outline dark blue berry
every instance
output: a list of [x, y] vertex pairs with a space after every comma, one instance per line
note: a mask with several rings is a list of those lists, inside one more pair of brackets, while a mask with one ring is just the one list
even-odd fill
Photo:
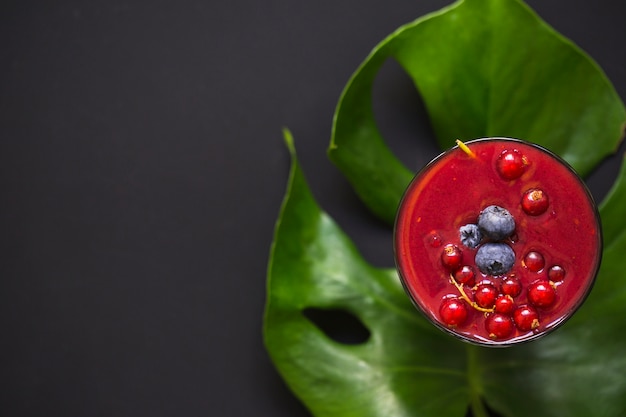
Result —
[[507, 273], [513, 266], [515, 259], [515, 255], [511, 247], [504, 243], [485, 243], [476, 251], [475, 262], [481, 272], [491, 275], [502, 275]]
[[469, 248], [473, 248], [477, 247], [480, 243], [482, 236], [478, 226], [475, 224], [467, 224], [460, 227], [459, 231], [462, 244]]
[[482, 210], [478, 218], [478, 226], [483, 235], [492, 240], [497, 241], [503, 240], [511, 235], [515, 229], [515, 222], [513, 217], [508, 210], [495, 205], [491, 205]]

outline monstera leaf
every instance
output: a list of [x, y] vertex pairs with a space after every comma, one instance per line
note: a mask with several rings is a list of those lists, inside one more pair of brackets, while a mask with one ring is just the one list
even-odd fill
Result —
[[[317, 416], [463, 416], [467, 406], [466, 401], [471, 395], [465, 370], [468, 365], [466, 346], [444, 334], [419, 315], [406, 296], [394, 270], [373, 268], [362, 259], [354, 246], [333, 221], [319, 208], [311, 195], [297, 161], [291, 138], [287, 132], [286, 138], [293, 156], [293, 161], [287, 193], [277, 227], [268, 274], [268, 300], [265, 322], [265, 338], [268, 350], [278, 368], [294, 391]], [[303, 314], [307, 308], [344, 310], [359, 318], [372, 334], [364, 344], [344, 345], [331, 339]]]
[[[474, 417], [487, 417], [494, 412], [503, 417], [601, 416], [618, 417], [626, 416], [626, 356], [622, 352], [626, 339], [626, 189], [626, 164], [600, 209], [604, 232], [604, 254], [599, 277], [586, 303], [562, 328], [535, 342], [504, 349], [483, 348], [463, 343], [433, 327], [409, 302], [393, 269], [378, 269], [364, 262], [353, 243], [315, 202], [298, 163], [291, 134], [284, 134], [293, 159], [287, 191], [276, 228], [270, 258], [264, 331], [267, 351], [289, 386], [315, 416], [340, 417], [464, 417], [469, 409]], [[413, 173], [402, 166], [384, 143], [374, 123], [371, 102], [371, 85], [381, 64], [390, 56], [398, 60], [411, 76], [423, 98], [442, 148], [452, 145], [454, 140], [490, 136], [513, 136], [533, 141], [560, 153], [584, 175], [617, 146], [626, 117], [624, 106], [599, 68], [575, 46], [557, 34], [518, 0], [465, 0], [402, 28], [383, 41], [359, 68], [346, 87], [338, 105], [329, 154], [373, 212], [391, 222], [399, 199]], [[342, 343], [307, 313], [314, 311], [344, 312], [366, 329], [366, 337], [355, 343]]]
[[[361, 258], [352, 242], [315, 202], [297, 162], [291, 136], [286, 135], [293, 160], [287, 193], [277, 227], [268, 274], [268, 300], [265, 321], [265, 339], [268, 350], [278, 369], [293, 390], [316, 416], [348, 417], [359, 416], [463, 417], [469, 407], [475, 417], [489, 416], [486, 406], [506, 417], [626, 416], [626, 356], [622, 353], [626, 340], [626, 262], [623, 255], [626, 247], [623, 213], [626, 202], [626, 163], [622, 168], [619, 178], [599, 210], [607, 228], [603, 264], [594, 290], [582, 308], [561, 329], [542, 339], [517, 347], [504, 349], [482, 348], [461, 342], [445, 334], [426, 321], [408, 301], [394, 270], [373, 268]], [[358, 318], [370, 332], [369, 338], [361, 344], [343, 344], [332, 339], [304, 315], [310, 308], [347, 311]]]
[[396, 59], [411, 77], [425, 104], [441, 148], [451, 147], [456, 139], [462, 140], [496, 136], [516, 137], [542, 145], [563, 157], [583, 176], [616, 149], [626, 116], [623, 104], [599, 67], [579, 49], [548, 26], [522, 2], [515, 0], [463, 0], [450, 7], [402, 27], [378, 45], [350, 79], [341, 97], [336, 111], [329, 157], [343, 172], [367, 206], [376, 214], [390, 223], [394, 220], [398, 202], [413, 174], [398, 161], [385, 144], [375, 124], [372, 109], [372, 85], [381, 66], [389, 58]]

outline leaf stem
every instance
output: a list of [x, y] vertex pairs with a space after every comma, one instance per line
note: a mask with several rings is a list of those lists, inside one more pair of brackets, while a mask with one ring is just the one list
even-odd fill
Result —
[[478, 364], [478, 351], [479, 347], [477, 346], [470, 345], [467, 350], [468, 356], [467, 355], [468, 365], [467, 371], [468, 373], [468, 380], [470, 407], [473, 417], [489, 417], [489, 414], [482, 400], [481, 395], [482, 390], [480, 384]]
[[474, 417], [489, 417], [489, 415], [487, 410], [482, 400], [479, 395], [472, 395], [470, 407], [471, 407], [472, 415]]

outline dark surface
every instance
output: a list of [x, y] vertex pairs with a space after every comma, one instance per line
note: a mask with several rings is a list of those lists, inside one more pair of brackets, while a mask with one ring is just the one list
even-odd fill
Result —
[[[325, 155], [334, 107], [345, 82], [375, 44], [400, 25], [449, 3], [445, 1], [274, 1], [187, 2], [97, 1], [3, 2], [0, 8], [0, 248], [0, 370], [0, 416], [308, 416], [275, 372], [263, 347], [261, 330], [267, 256], [290, 162], [280, 134], [284, 125], [293, 131], [301, 160], [319, 202], [355, 240], [367, 259], [378, 265], [391, 265], [390, 230], [367, 213]], [[590, 53], [606, 71], [622, 98], [626, 98], [626, 29], [623, 3], [611, 0], [533, 1], [528, 2], [547, 21]], [[376, 90], [378, 117], [383, 131], [406, 163], [418, 168], [437, 152], [419, 99], [404, 74], [392, 63], [384, 69]], [[595, 196], [601, 199], [611, 184], [621, 157], [615, 157], [589, 180]], [[409, 141], [416, 134], [423, 142]]]

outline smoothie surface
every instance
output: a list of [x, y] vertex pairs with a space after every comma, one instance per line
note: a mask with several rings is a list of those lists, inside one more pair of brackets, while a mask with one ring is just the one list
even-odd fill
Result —
[[[417, 307], [441, 328], [471, 342], [494, 345], [505, 345], [538, 337], [559, 325], [579, 307], [590, 290], [598, 270], [601, 256], [601, 231], [597, 209], [587, 188], [571, 167], [545, 149], [518, 140], [491, 138], [467, 142], [465, 150], [455, 147], [439, 156], [418, 173], [407, 189], [400, 206], [396, 221], [394, 241], [397, 266], [405, 289]], [[464, 225], [477, 223], [478, 214], [487, 207], [494, 205], [506, 209], [515, 219], [515, 231], [502, 241], [513, 249], [515, 260], [510, 270], [502, 275], [491, 275], [480, 271], [475, 262], [475, 255], [480, 246], [472, 248], [462, 244], [459, 229]], [[521, 284], [521, 292], [513, 298], [515, 308], [531, 305], [539, 316], [531, 331], [516, 327], [505, 337], [487, 330], [489, 317], [494, 315], [493, 308], [474, 308], [476, 288], [481, 284], [493, 285], [502, 296], [502, 283], [511, 276]], [[452, 283], [454, 274], [460, 267], [448, 268], [442, 262], [442, 252], [447, 245], [454, 245], [462, 252], [460, 266], [469, 266], [475, 273], [475, 278], [466, 284]], [[442, 319], [440, 309], [443, 302], [450, 298], [462, 299], [467, 306], [467, 317], [462, 324], [447, 325]], [[556, 296], [546, 306], [529, 297], [529, 287], [539, 281], [549, 283]], [[503, 155], [513, 155], [524, 159], [521, 170], [502, 168]], [[522, 203], [535, 195], [541, 195], [547, 205]], [[489, 243], [484, 237], [481, 244]]]

